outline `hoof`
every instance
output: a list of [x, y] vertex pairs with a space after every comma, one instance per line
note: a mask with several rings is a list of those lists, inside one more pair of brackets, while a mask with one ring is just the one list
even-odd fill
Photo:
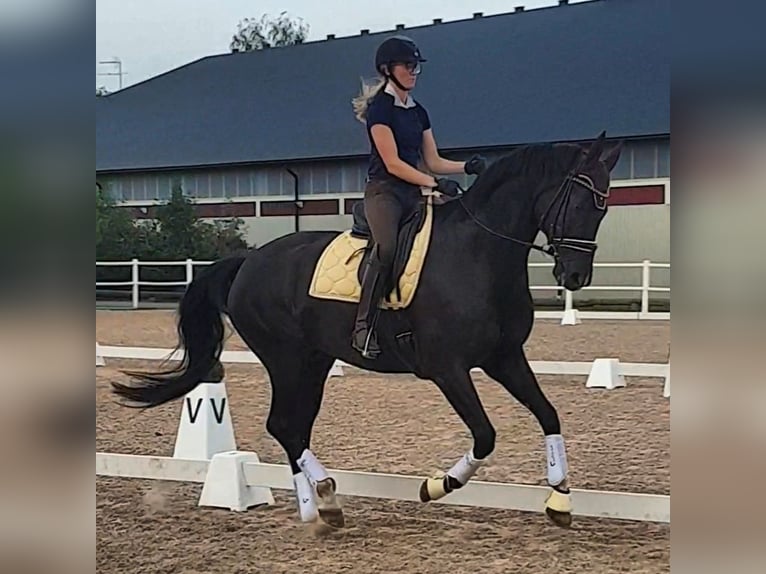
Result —
[[572, 511], [571, 496], [568, 490], [562, 492], [554, 488], [547, 497], [545, 509], [547, 515], [553, 523], [560, 527], [567, 527], [571, 526], [572, 520]]
[[419, 491], [419, 497], [421, 501], [425, 503], [437, 500], [458, 489], [463, 485], [450, 475], [443, 475], [425, 479], [421, 484]]
[[318, 482], [316, 486], [318, 512], [319, 516], [326, 524], [335, 528], [343, 528], [345, 525], [345, 520], [343, 512], [336, 495], [336, 485], [334, 479], [328, 478]]
[[569, 512], [561, 512], [553, 509], [549, 507], [546, 507], [545, 512], [549, 519], [557, 526], [564, 528], [569, 528], [572, 523], [572, 514]]
[[339, 506], [335, 508], [319, 508], [319, 515], [322, 521], [333, 528], [345, 528], [345, 518], [342, 510]]
[[430, 501], [431, 499], [429, 495], [428, 488], [428, 478], [421, 483], [419, 490], [419, 498], [421, 502], [426, 503]]
[[419, 497], [421, 502], [425, 503], [439, 499], [445, 496], [447, 493], [445, 486], [445, 481], [443, 476], [436, 476], [434, 477], [425, 479], [421, 484], [419, 491]]

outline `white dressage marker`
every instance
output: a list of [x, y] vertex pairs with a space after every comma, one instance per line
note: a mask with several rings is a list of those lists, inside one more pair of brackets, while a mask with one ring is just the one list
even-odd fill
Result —
[[594, 362], [586, 383], [586, 388], [604, 388], [610, 390], [626, 386], [624, 377], [620, 369], [619, 360], [612, 358], [598, 358]]
[[181, 406], [182, 410], [178, 428], [173, 458], [208, 460], [218, 453], [236, 450], [236, 443], [225, 384], [222, 380], [218, 383], [201, 383], [184, 397]]
[[567, 309], [563, 314], [560, 325], [578, 325], [582, 323], [579, 312], [577, 309]]
[[240, 452], [235, 451], [215, 454], [208, 467], [198, 505], [214, 507], [227, 508], [233, 511], [245, 511], [252, 507], [263, 505], [274, 505], [274, 499], [270, 488], [261, 486], [255, 486], [247, 484], [243, 470], [246, 464], [260, 464], [258, 457], [254, 452]]

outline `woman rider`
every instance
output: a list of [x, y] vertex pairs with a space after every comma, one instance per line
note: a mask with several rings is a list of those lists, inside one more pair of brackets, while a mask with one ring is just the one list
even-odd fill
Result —
[[366, 124], [371, 146], [367, 180], [364, 197], [365, 214], [371, 231], [374, 247], [363, 275], [361, 296], [352, 337], [352, 346], [366, 358], [374, 359], [381, 353], [371, 324], [389, 278], [397, 244], [400, 221], [416, 207], [422, 196], [420, 187], [431, 188], [450, 196], [458, 195], [458, 185], [456, 181], [443, 178], [436, 179], [418, 168], [421, 158], [429, 170], [438, 174], [480, 174], [487, 164], [482, 156], [474, 156], [468, 162], [453, 161], [440, 157], [434, 138], [428, 114], [424, 107], [409, 95], [421, 70], [421, 63], [426, 61], [413, 40], [404, 36], [395, 36], [386, 40], [378, 47], [375, 58], [375, 67], [380, 76], [380, 83], [371, 89], [366, 89], [353, 102], [357, 118]]

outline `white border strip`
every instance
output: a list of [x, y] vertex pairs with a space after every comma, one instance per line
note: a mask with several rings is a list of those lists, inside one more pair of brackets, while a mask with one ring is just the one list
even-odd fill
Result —
[[[573, 514], [579, 516], [670, 523], [670, 496], [572, 489]], [[180, 459], [165, 457], [103, 453], [96, 453], [96, 475], [103, 476], [197, 482], [204, 482], [209, 461]], [[549, 488], [540, 486], [474, 481], [436, 503], [440, 504], [535, 512], [542, 512]], [[393, 474], [337, 470], [327, 470], [337, 480], [339, 495], [420, 502], [417, 494], [424, 477]], [[247, 485], [284, 490], [294, 490], [289, 466], [263, 463], [245, 463], [243, 470]]]
[[[665, 321], [670, 320], [670, 312], [652, 312], [644, 313], [640, 312], [616, 311], [587, 311], [577, 310], [580, 318], [584, 320], [658, 320]], [[534, 315], [535, 319], [561, 319], [564, 315], [564, 311], [536, 311]]]
[[[167, 358], [177, 361], [182, 359], [182, 351], [175, 352], [171, 349], [140, 347], [111, 346], [99, 345], [99, 356], [106, 358], [137, 359], [148, 360], [163, 360]], [[593, 362], [539, 361], [530, 361], [530, 365], [535, 373], [539, 375], [589, 375], [592, 368]], [[649, 363], [619, 363], [620, 373], [624, 376], [651, 377], [666, 378], [669, 371], [669, 364]], [[227, 363], [238, 363], [261, 364], [259, 358], [250, 351], [222, 351], [221, 360]], [[345, 366], [355, 366], [338, 360], [335, 365]], [[484, 372], [477, 368], [471, 372]]]

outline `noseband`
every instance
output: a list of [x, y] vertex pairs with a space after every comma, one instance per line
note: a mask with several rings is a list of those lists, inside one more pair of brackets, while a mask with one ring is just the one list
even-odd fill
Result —
[[[556, 238], [555, 231], [561, 218], [561, 231], [565, 228], [567, 209], [573, 188], [576, 183], [592, 194], [596, 208], [600, 210], [605, 210], [609, 191], [603, 192], [596, 188], [591, 178], [586, 175], [578, 173], [579, 165], [569, 173], [560, 186], [540, 220], [535, 231], [543, 231], [544, 221], [561, 195], [561, 199], [557, 213], [550, 226], [550, 233], [545, 234], [552, 238], [549, 244], [542, 246], [497, 232], [482, 223], [468, 208], [463, 201], [463, 194], [458, 200], [461, 206], [477, 225], [494, 236], [523, 245], [558, 259], [560, 248], [589, 253], [595, 253], [598, 244], [594, 241], [561, 236]], [[461, 186], [460, 190], [465, 194]]]

